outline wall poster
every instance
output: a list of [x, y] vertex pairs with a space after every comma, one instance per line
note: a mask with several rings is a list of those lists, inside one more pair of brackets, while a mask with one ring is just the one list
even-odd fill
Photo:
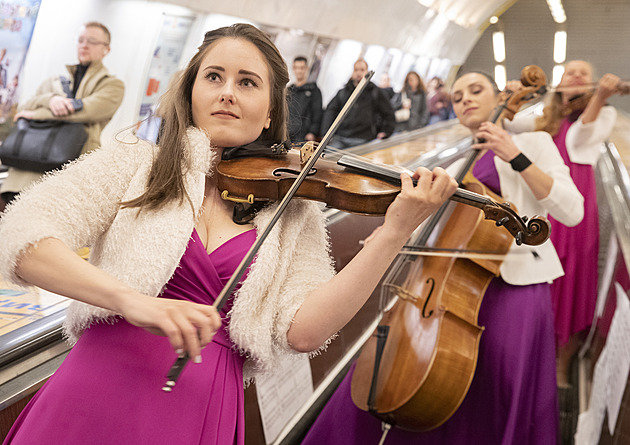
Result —
[[41, 0], [0, 0], [0, 142], [6, 138], [12, 125], [12, 117], [16, 112], [19, 96], [20, 77], [33, 32], [40, 6]]
[[159, 98], [167, 89], [172, 76], [178, 71], [180, 61], [194, 18], [190, 17], [164, 14], [162, 24], [153, 53], [143, 94], [139, 114], [139, 121], [147, 117], [154, 111]]

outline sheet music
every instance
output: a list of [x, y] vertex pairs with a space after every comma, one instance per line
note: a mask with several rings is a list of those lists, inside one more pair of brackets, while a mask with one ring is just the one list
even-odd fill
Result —
[[608, 425], [610, 433], [614, 435], [614, 429], [616, 424], [630, 369], [630, 303], [625, 292], [619, 283], [615, 283], [617, 298], [617, 306], [605, 345], [595, 367], [593, 381], [588, 410], [581, 414], [578, 419], [578, 426], [575, 438], [575, 445], [596, 445], [599, 441], [606, 411], [608, 415]]
[[310, 364], [307, 355], [303, 354], [299, 359], [291, 358], [287, 359], [270, 374], [256, 378], [256, 387], [259, 409], [261, 416], [266, 444], [271, 444], [278, 436], [284, 427], [296, 413], [308, 400], [313, 393], [313, 385]]
[[617, 306], [606, 343], [608, 350], [609, 357], [608, 364], [608, 398], [607, 405], [609, 424], [609, 430], [613, 435], [628, 378], [628, 373], [630, 369], [630, 352], [629, 348], [630, 336], [630, 303], [624, 290], [618, 282], [615, 285], [617, 293]]

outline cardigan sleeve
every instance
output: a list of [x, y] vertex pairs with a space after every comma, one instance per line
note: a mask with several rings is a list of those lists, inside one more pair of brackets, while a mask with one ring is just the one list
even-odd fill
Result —
[[595, 121], [585, 124], [582, 121], [582, 116], [569, 128], [566, 138], [566, 145], [569, 156], [573, 162], [592, 164], [596, 163], [600, 153], [600, 144], [609, 138], [616, 121], [617, 113], [614, 107], [610, 106], [605, 106], [600, 111]]
[[[230, 314], [230, 336], [240, 351], [250, 358], [245, 369], [245, 380], [257, 374], [271, 370], [281, 357], [301, 354], [290, 347], [286, 336], [295, 315], [310, 291], [331, 278], [335, 273], [329, 250], [329, 242], [323, 213], [315, 202], [295, 200], [288, 207], [265, 241], [235, 298]], [[255, 221], [257, 230], [263, 230], [276, 206], [260, 212]], [[326, 347], [327, 341], [319, 350]]]
[[513, 138], [521, 150], [529, 157], [531, 152], [532, 159], [539, 168], [554, 180], [549, 194], [538, 202], [546, 209], [550, 215], [561, 223], [570, 227], [577, 225], [582, 221], [584, 214], [584, 199], [571, 178], [569, 169], [564, 162], [551, 136], [547, 132], [537, 131], [539, 132], [521, 134], [520, 137]]
[[507, 131], [517, 134], [527, 132], [531, 132], [535, 131], [535, 123], [537, 116], [530, 112], [521, 112], [516, 114], [512, 120], [506, 119], [503, 120], [503, 126]]
[[0, 221], [0, 275], [20, 285], [29, 285], [15, 274], [15, 267], [20, 256], [26, 248], [46, 238], [55, 238], [60, 240], [72, 250], [91, 245], [94, 240], [109, 227], [115, 216], [119, 206], [119, 202], [134, 171], [135, 145], [118, 143], [83, 156], [77, 160], [68, 164], [62, 169], [48, 174], [30, 188], [19, 194], [15, 201], [8, 206]]

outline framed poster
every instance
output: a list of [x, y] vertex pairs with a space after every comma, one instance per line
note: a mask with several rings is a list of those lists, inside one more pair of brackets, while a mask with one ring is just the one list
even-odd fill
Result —
[[0, 4], [0, 143], [7, 136], [12, 125], [12, 117], [16, 112], [19, 96], [20, 75], [22, 70], [39, 10], [41, 0], [3, 0]]
[[178, 70], [180, 61], [194, 18], [190, 17], [164, 14], [161, 27], [153, 53], [143, 93], [139, 114], [139, 121], [152, 114], [161, 95], [167, 90], [170, 80]]

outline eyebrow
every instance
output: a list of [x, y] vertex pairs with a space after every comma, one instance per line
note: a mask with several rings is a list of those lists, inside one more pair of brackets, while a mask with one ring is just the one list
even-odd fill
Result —
[[[263, 80], [261, 76], [256, 73], [252, 71], [240, 69], [238, 73], [240, 74], [253, 76], [257, 78], [262, 82], [263, 82]], [[225, 68], [221, 66], [213, 65], [205, 67], [204, 71], [211, 69], [218, 71], [225, 72]]]

